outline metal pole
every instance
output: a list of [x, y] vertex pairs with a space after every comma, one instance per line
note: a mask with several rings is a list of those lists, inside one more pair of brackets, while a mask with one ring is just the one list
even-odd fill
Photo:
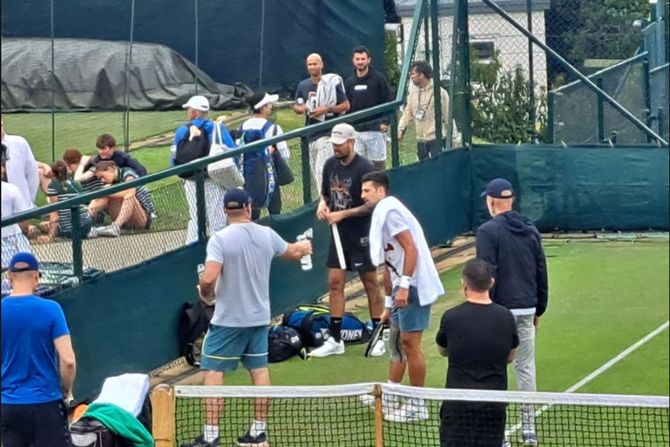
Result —
[[441, 106], [442, 102], [441, 97], [440, 74], [440, 62], [438, 12], [438, 0], [431, 0], [431, 15], [432, 45], [433, 49], [432, 53], [433, 69], [433, 80], [435, 119], [435, 132], [436, 138], [439, 143], [442, 150], [444, 150], [443, 139], [442, 109]]
[[[199, 8], [199, 4], [198, 0], [194, 0], [194, 59], [196, 67], [199, 68]], [[195, 94], [197, 94], [199, 85], [198, 74], [197, 69], [194, 73]]]
[[51, 93], [50, 91], [51, 99], [51, 153], [52, 157], [50, 161], [55, 162], [55, 93], [54, 95], [55, 87], [55, 47], [54, 43], [55, 35], [54, 12], [54, 1], [51, 0], [50, 5], [50, 20], [51, 42]]
[[[646, 114], [647, 118], [646, 123], [647, 127], [651, 127], [651, 98], [650, 67], [649, 52], [647, 56], [642, 60], [643, 76], [644, 101]], [[652, 144], [653, 140], [650, 135], [647, 134], [647, 142]]]
[[461, 124], [462, 142], [463, 146], [470, 146], [472, 141], [471, 128], [471, 109], [470, 86], [469, 34], [468, 23], [468, 0], [457, 0], [456, 5], [457, 35], [456, 39], [457, 43], [454, 48], [458, 48], [458, 76], [454, 93], [453, 100], [456, 101], [457, 109], [462, 114], [461, 119]]
[[663, 107], [659, 107], [657, 111], [657, 115], [658, 133], [662, 135], [664, 131], [664, 111]]
[[83, 237], [81, 225], [81, 219], [79, 206], [71, 208], [70, 207], [72, 230], [72, 244], [73, 274], [81, 281], [83, 278], [83, 262], [82, 239]]
[[426, 11], [423, 18], [424, 36], [424, 56], [426, 61], [430, 61], [430, 36], [429, 23], [428, 2], [424, 3], [424, 8]]
[[259, 51], [260, 49], [259, 62], [259, 74], [258, 89], [260, 90], [262, 86], [263, 70], [264, 43], [264, 37], [265, 15], [265, 0], [261, 0], [261, 15], [260, 38], [260, 46]]
[[[603, 143], [605, 139], [604, 107], [604, 103], [603, 99], [600, 95], [596, 95], [597, 124], [597, 143]], [[596, 84], [601, 90], [604, 84], [602, 76], [601, 77], [596, 78]]]
[[195, 172], [196, 200], [198, 242], [205, 242], [207, 238], [207, 228], [206, 207], [207, 207], [205, 195], [205, 173], [204, 169], [200, 168]]
[[547, 126], [545, 130], [545, 141], [551, 144], [555, 143], [555, 94], [552, 90], [547, 93]]
[[637, 127], [664, 145], [668, 145], [668, 142], [651, 129], [608, 94], [600, 89], [589, 79], [556, 52], [530, 33], [492, 0], [481, 0], [505, 19], [509, 23], [527, 37], [532, 40], [535, 45], [537, 45], [554, 58], [571, 73], [583, 82], [592, 90], [599, 94], [615, 109], [631, 121]]
[[134, 27], [135, 5], [135, 0], [131, 0], [131, 15], [130, 24], [129, 43], [126, 56], [125, 77], [125, 85], [124, 100], [125, 104], [124, 119], [124, 147], [125, 153], [129, 151], [130, 142], [129, 131], [129, 111], [130, 107], [129, 84], [132, 61], [132, 50], [134, 38]]
[[[303, 193], [303, 204], [308, 204], [312, 202], [311, 193], [311, 180], [310, 173], [309, 150], [309, 143], [307, 137], [302, 136], [300, 140], [301, 150], [301, 165], [302, 171]], [[320, 194], [320, 191], [316, 193]]]
[[[535, 108], [534, 87], [534, 58], [532, 41], [529, 37], [528, 44], [529, 83], [530, 96], [529, 100], [530, 110], [530, 121], [535, 129], [536, 112]], [[533, 30], [532, 21], [532, 0], [526, 0], [527, 26], [528, 31], [532, 34]]]
[[393, 168], [400, 166], [399, 148], [398, 131], [398, 124], [397, 113], [395, 112], [389, 116], [389, 120], [391, 137], [391, 146], [392, 166]]

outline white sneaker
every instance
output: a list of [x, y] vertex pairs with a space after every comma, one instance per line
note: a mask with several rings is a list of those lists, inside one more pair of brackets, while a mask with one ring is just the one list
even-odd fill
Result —
[[429, 413], [425, 403], [418, 404], [408, 401], [394, 411], [384, 414], [384, 418], [388, 421], [393, 422], [398, 422], [402, 423], [426, 420], [429, 418]]
[[94, 238], [98, 237], [98, 227], [91, 227], [87, 235], [87, 238]]
[[308, 355], [311, 357], [326, 357], [332, 355], [339, 355], [345, 353], [345, 348], [344, 343], [341, 339], [339, 343], [334, 340], [334, 338], [330, 337], [324, 341], [324, 344], [320, 347], [310, 351]]
[[365, 406], [369, 407], [373, 407], [375, 404], [375, 397], [372, 395], [368, 394], [365, 394], [358, 396], [359, 401]]
[[[385, 418], [387, 414], [388, 415], [397, 410], [399, 404], [398, 397], [394, 395], [384, 394], [382, 396], [382, 411]], [[358, 396], [359, 401], [365, 406], [370, 407], [374, 407], [375, 403], [375, 396], [368, 394]]]
[[97, 227], [97, 232], [98, 236], [107, 237], [119, 237], [121, 234], [120, 228], [115, 224], [110, 224], [109, 226], [101, 227]]

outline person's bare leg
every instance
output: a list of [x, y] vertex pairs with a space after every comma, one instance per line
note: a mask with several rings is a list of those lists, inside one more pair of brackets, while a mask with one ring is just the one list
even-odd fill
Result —
[[329, 304], [331, 317], [337, 318], [341, 318], [344, 314], [345, 307], [344, 290], [346, 279], [346, 271], [341, 269], [329, 268], [328, 272]]
[[377, 279], [377, 274], [375, 270], [371, 272], [360, 272], [359, 276], [364, 287], [368, 298], [369, 311], [371, 319], [379, 319], [383, 311], [384, 303], [383, 299]]
[[[211, 425], [218, 426], [221, 414], [223, 411], [225, 403], [224, 399], [220, 398], [209, 398], [205, 400], [205, 420], [207, 425]], [[218, 386], [223, 385], [224, 380], [224, 376], [222, 372], [214, 371], [204, 371], [203, 375], [204, 379], [204, 385], [209, 386]]]
[[114, 220], [114, 224], [120, 228], [125, 224], [130, 228], [136, 229], [145, 228], [147, 221], [147, 216], [135, 195], [128, 195], [123, 198], [118, 214]]
[[109, 203], [109, 198], [104, 197], [97, 199], [93, 200], [89, 206], [89, 213], [94, 221], [99, 212], [108, 207]]
[[423, 331], [417, 331], [415, 332], [401, 332], [401, 344], [407, 359], [408, 372], [409, 376], [409, 381], [412, 386], [423, 387], [425, 382], [426, 370], [425, 359], [421, 347], [421, 340]]
[[[249, 371], [254, 386], [270, 386], [271, 384], [269, 369], [265, 367], [254, 369]], [[267, 417], [269, 410], [269, 399], [265, 398], [258, 398], [254, 400], [255, 418], [258, 421], [267, 421]]]
[[395, 383], [401, 383], [408, 363], [395, 360], [392, 360], [389, 365], [389, 372], [388, 381]]

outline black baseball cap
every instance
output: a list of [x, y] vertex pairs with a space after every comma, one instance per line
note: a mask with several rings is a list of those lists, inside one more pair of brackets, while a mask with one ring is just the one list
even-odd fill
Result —
[[487, 185], [485, 190], [481, 193], [481, 197], [489, 196], [489, 197], [501, 199], [505, 199], [514, 197], [514, 191], [511, 182], [503, 178], [497, 178], [490, 181]]
[[224, 199], [224, 207], [227, 209], [241, 209], [245, 206], [251, 204], [251, 198], [247, 192], [244, 189], [237, 188], [233, 189], [230, 189], [225, 192]]

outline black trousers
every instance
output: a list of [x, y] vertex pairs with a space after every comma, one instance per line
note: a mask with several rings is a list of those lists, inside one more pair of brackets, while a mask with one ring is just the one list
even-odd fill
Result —
[[436, 139], [429, 141], [417, 142], [417, 155], [419, 160], [423, 160], [427, 158], [433, 158], [437, 156], [442, 152], [444, 147], [446, 147], [446, 140], [440, 141]]
[[67, 420], [67, 414], [63, 401], [57, 401], [40, 404], [1, 404], [1, 435], [3, 447], [28, 447], [32, 446], [71, 447], [71, 440]]
[[506, 419], [506, 404], [490, 403], [476, 403], [449, 401], [442, 404], [440, 411], [441, 422], [440, 427], [440, 447], [500, 447], [504, 439], [504, 434]]

